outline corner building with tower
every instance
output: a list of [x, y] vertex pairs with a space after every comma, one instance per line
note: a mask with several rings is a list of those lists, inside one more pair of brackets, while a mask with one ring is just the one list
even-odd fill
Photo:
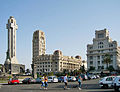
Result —
[[32, 68], [32, 71], [34, 79], [35, 78], [37, 77], [37, 74], [47, 73], [52, 72], [56, 73], [66, 71], [70, 71], [79, 70], [82, 64], [82, 60], [80, 56], [72, 57], [74, 56], [64, 56], [62, 52], [59, 50], [54, 51], [53, 54], [46, 54], [45, 51], [46, 50], [45, 47], [46, 47], [45, 44], [46, 40], [45, 42], [45, 36], [44, 32], [40, 31], [42, 30], [38, 30], [33, 33], [33, 38], [32, 42], [33, 46], [32, 48], [33, 48], [32, 52], [33, 50], [32, 66], [31, 64]]

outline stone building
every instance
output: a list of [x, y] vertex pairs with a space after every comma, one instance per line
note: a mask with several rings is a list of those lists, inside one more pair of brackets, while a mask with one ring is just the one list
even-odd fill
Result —
[[107, 66], [106, 65], [103, 61], [105, 54], [109, 54], [111, 58], [111, 62], [112, 61], [109, 65], [109, 66], [113, 66], [114, 69], [118, 70], [120, 67], [120, 47], [118, 45], [117, 41], [113, 41], [110, 37], [109, 35], [109, 31], [106, 29], [102, 30], [96, 30], [95, 33], [95, 38], [93, 38], [93, 44], [88, 44], [87, 47], [87, 59], [88, 69], [92, 68], [90, 67], [95, 67], [95, 70], [100, 70], [100, 72], [102, 68], [103, 70], [106, 69]]
[[13, 16], [10, 16], [9, 20], [8, 18], [8, 25], [7, 23], [6, 27], [8, 30], [8, 47], [6, 55], [7, 53], [6, 58], [6, 60], [4, 64], [6, 72], [6, 73], [15, 74], [23, 73], [25, 69], [25, 65], [19, 64], [18, 63], [16, 56], [16, 31], [18, 28], [18, 26], [17, 26], [15, 18]]
[[56, 73], [55, 72], [57, 73], [58, 72], [63, 72], [64, 70], [69, 71], [79, 70], [81, 65], [82, 65], [82, 60], [80, 56], [73, 57], [71, 56], [64, 56], [60, 50], [56, 50], [56, 52], [55, 50], [53, 54], [51, 54], [39, 55], [38, 57], [34, 58], [34, 76], [35, 78], [37, 73], [40, 74], [45, 72], [47, 73], [52, 72]]
[[52, 54], [45, 54], [45, 36], [43, 32], [39, 30], [38, 30], [34, 32], [33, 37], [33, 52], [32, 65], [32, 69], [33, 77], [37, 78], [35, 77], [37, 77], [37, 73], [39, 74], [43, 73], [47, 72], [45, 73], [54, 72], [54, 73], [57, 72], [55, 73], [59, 72], [63, 72], [64, 70], [71, 71], [77, 70], [81, 68], [80, 67], [82, 63], [81, 57], [79, 56], [74, 57], [70, 56], [64, 56], [60, 50], [53, 51], [55, 52]]

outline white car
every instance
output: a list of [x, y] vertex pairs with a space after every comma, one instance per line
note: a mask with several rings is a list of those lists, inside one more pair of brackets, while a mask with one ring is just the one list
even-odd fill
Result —
[[76, 80], [75, 76], [69, 76], [68, 79], [68, 81], [76, 81]]
[[113, 87], [116, 92], [118, 92], [120, 87], [120, 76], [116, 76], [113, 82]]
[[56, 76], [48, 76], [48, 82], [58, 82], [58, 80]]
[[105, 77], [99, 80], [99, 86], [102, 88], [111, 88], [113, 85], [113, 81], [115, 77], [116, 76], [109, 76]]

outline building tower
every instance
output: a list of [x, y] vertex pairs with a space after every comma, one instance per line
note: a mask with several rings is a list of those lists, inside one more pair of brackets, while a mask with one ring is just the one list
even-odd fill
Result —
[[33, 58], [38, 56], [41, 55], [45, 55], [45, 36], [44, 32], [40, 31], [42, 30], [38, 30], [34, 32], [33, 37], [33, 42], [32, 40], [33, 44]]
[[32, 70], [33, 68], [32, 73], [34, 78], [36, 78], [36, 66], [35, 62], [36, 64], [35, 60], [36, 62], [36, 57], [40, 56], [41, 55], [45, 55], [45, 36], [44, 32], [40, 31], [42, 30], [38, 30], [34, 32], [33, 35], [32, 46], [33, 44], [32, 48], [33, 46], [33, 53], [32, 66]]

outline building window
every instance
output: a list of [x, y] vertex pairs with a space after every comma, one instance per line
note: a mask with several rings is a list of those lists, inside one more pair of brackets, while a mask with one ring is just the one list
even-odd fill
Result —
[[109, 47], [113, 47], [113, 44], [109, 44]]
[[13, 19], [11, 19], [11, 23], [13, 23]]
[[110, 55], [110, 58], [113, 59], [113, 55]]
[[90, 61], [91, 66], [93, 63], [93, 61]]
[[50, 64], [50, 62], [47, 63]]
[[93, 49], [93, 47], [89, 47], [89, 49]]
[[97, 56], [97, 59], [100, 59], [100, 56]]
[[101, 69], [101, 66], [98, 66], [98, 69]]
[[98, 38], [104, 38], [104, 34], [102, 33], [100, 34], [98, 34]]
[[100, 61], [98, 61], [98, 64], [100, 64]]
[[104, 64], [104, 61], [102, 61], [102, 64]]
[[90, 59], [93, 59], [93, 56], [90, 56]]
[[102, 55], [102, 59], [104, 59], [104, 55]]
[[90, 51], [90, 53], [93, 53], [93, 51]]
[[113, 49], [109, 49], [109, 51], [113, 51]]

